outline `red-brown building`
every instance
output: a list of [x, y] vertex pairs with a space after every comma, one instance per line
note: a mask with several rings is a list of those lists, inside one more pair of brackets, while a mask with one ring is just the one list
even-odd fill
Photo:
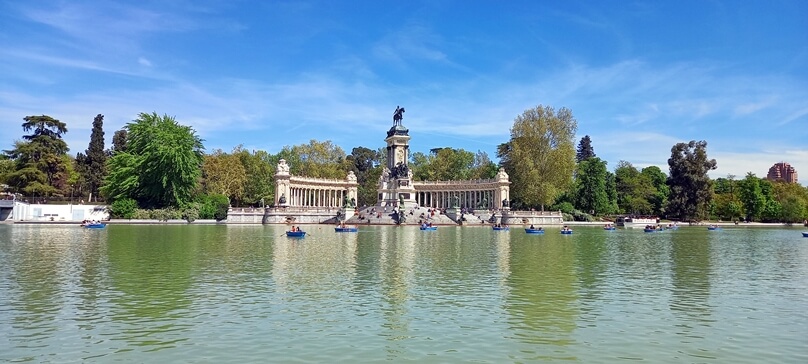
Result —
[[798, 179], [798, 175], [795, 169], [788, 163], [784, 162], [780, 162], [774, 164], [769, 170], [766, 178], [769, 180], [779, 180], [784, 181], [790, 183], [797, 183]]

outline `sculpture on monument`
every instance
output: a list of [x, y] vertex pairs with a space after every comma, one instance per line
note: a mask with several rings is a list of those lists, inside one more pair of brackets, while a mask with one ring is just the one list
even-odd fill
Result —
[[410, 171], [407, 165], [402, 162], [399, 162], [392, 170], [390, 175], [393, 179], [402, 178], [406, 178], [410, 176]]
[[279, 198], [278, 203], [281, 204], [285, 204], [286, 202], [286, 197], [284, 192]]
[[393, 117], [394, 125], [392, 126], [402, 126], [403, 114], [405, 111], [405, 109], [400, 107], [401, 106], [397, 106], [396, 110], [394, 112]]

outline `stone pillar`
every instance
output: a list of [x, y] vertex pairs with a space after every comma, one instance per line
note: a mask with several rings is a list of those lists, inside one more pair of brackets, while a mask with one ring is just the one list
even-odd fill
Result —
[[285, 207], [289, 205], [292, 198], [290, 186], [290, 180], [291, 176], [289, 171], [289, 167], [285, 160], [281, 159], [277, 165], [275, 177], [276, 182], [275, 197], [274, 205]]

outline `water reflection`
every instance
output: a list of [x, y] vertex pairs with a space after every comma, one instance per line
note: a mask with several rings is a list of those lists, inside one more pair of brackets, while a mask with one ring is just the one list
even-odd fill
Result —
[[330, 227], [311, 226], [305, 239], [286, 239], [282, 226], [113, 226], [97, 231], [64, 226], [0, 226], [0, 334], [8, 344], [0, 352], [0, 361], [249, 362], [272, 361], [329, 362], [425, 361], [444, 362], [527, 362], [540, 360], [685, 362], [805, 362], [808, 313], [808, 245], [788, 231], [728, 229], [712, 236], [697, 228], [649, 235], [641, 231], [580, 228], [570, 237], [551, 229], [542, 236], [525, 235], [520, 229], [500, 233], [481, 227], [443, 228], [428, 233], [409, 227], [361, 227], [359, 233], [337, 234]]
[[534, 242], [524, 242], [511, 245], [509, 287], [509, 294], [506, 300], [506, 308], [510, 315], [509, 322], [515, 339], [528, 344], [538, 344], [556, 349], [550, 350], [541, 347], [527, 352], [527, 359], [569, 359], [569, 354], [562, 348], [575, 342], [571, 336], [576, 327], [576, 319], [579, 314], [577, 306], [578, 296], [575, 268], [576, 237], [561, 235], [556, 231], [550, 230]]

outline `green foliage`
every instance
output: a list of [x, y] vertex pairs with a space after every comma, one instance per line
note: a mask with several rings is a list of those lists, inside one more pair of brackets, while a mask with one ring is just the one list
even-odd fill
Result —
[[89, 145], [83, 159], [80, 164], [79, 171], [87, 187], [87, 191], [95, 196], [97, 195], [102, 182], [106, 174], [106, 167], [107, 153], [104, 148], [103, 114], [98, 114], [94, 119]]
[[788, 196], [785, 200], [781, 205], [780, 218], [782, 222], [789, 223], [796, 223], [804, 220], [806, 213], [806, 205], [803, 200], [796, 196]]
[[239, 157], [246, 173], [246, 179], [244, 187], [244, 193], [242, 199], [234, 203], [238, 205], [249, 204], [259, 204], [263, 198], [265, 204], [270, 205], [274, 199], [274, 179], [275, 167], [279, 160], [279, 158], [261, 150], [249, 152], [239, 146], [232, 152]]
[[572, 203], [568, 202], [565, 201], [558, 204], [554, 205], [552, 209], [555, 210], [561, 211], [562, 213], [571, 214], [575, 209]]
[[496, 174], [496, 166], [488, 157], [486, 153], [479, 151], [476, 154], [462, 149], [446, 148], [438, 148], [433, 150], [429, 156], [422, 153], [413, 153], [412, 160], [409, 165], [413, 172], [413, 180], [429, 181], [466, 180], [485, 178], [493, 178]]
[[184, 208], [182, 210], [182, 216], [187, 222], [191, 223], [198, 219], [199, 219], [200, 215], [201, 205], [195, 202], [189, 204]]
[[23, 141], [16, 141], [14, 149], [5, 151], [7, 157], [14, 161], [14, 170], [6, 174], [4, 178], [13, 189], [19, 192], [47, 196], [66, 190], [68, 176], [66, 172], [68, 165], [63, 157], [70, 150], [61, 136], [67, 132], [66, 124], [49, 116], [42, 115], [24, 117], [23, 130], [32, 134], [23, 135]]
[[190, 127], [179, 125], [174, 118], [166, 115], [161, 117], [154, 113], [150, 114], [140, 113], [138, 118], [126, 126], [127, 130], [126, 151], [115, 153], [107, 165], [109, 173], [101, 189], [102, 193], [110, 200], [127, 197], [136, 199], [141, 206], [150, 207], [176, 207], [183, 206], [190, 202], [193, 193], [201, 176], [202, 154], [202, 142]]
[[687, 143], [678, 143], [671, 148], [671, 156], [668, 160], [670, 175], [667, 180], [670, 192], [667, 210], [669, 214], [676, 216], [684, 220], [701, 219], [706, 216], [707, 209], [711, 202], [713, 197], [712, 181], [707, 174], [710, 170], [716, 169], [716, 160], [707, 158], [706, 147], [707, 141], [691, 141]]
[[579, 163], [586, 160], [590, 158], [596, 157], [594, 150], [591, 144], [591, 140], [589, 135], [585, 135], [580, 141], [577, 148], [576, 157], [576, 161]]
[[760, 179], [756, 177], [753, 173], [749, 172], [746, 176], [744, 180], [739, 181], [738, 186], [738, 194], [743, 205], [747, 221], [759, 221], [762, 217], [763, 211], [766, 205], [767, 200], [762, 191]]
[[126, 151], [127, 132], [126, 129], [122, 129], [115, 132], [113, 136], [112, 145], [113, 143], [112, 149], [109, 154], [113, 154]]
[[119, 199], [130, 198], [134, 199], [138, 194], [140, 183], [140, 177], [138, 173], [143, 158], [125, 152], [121, 152], [113, 155], [107, 162], [107, 169], [109, 172], [100, 188], [100, 193], [109, 201], [115, 201]]
[[563, 108], [556, 112], [552, 107], [539, 105], [535, 108], [527, 110], [514, 121], [509, 142], [499, 146], [497, 153], [501, 163], [511, 178], [511, 197], [524, 207], [542, 207], [553, 204], [554, 200], [571, 186], [575, 162], [574, 135], [577, 129], [577, 122], [569, 109]]
[[278, 154], [279, 159], [285, 159], [290, 166], [290, 173], [293, 175], [317, 178], [344, 179], [350, 167], [346, 162], [346, 156], [344, 151], [330, 141], [320, 142], [314, 140], [310, 140], [309, 144], [293, 146], [285, 146]]
[[203, 184], [205, 193], [214, 194], [221, 194], [226, 196], [235, 201], [241, 201], [243, 197], [246, 184], [248, 180], [246, 170], [237, 149], [231, 154], [225, 153], [218, 148], [214, 153], [205, 156], [202, 168], [204, 180]]
[[209, 200], [213, 210], [213, 218], [219, 221], [227, 219], [227, 215], [229, 207], [229, 202], [226, 196], [219, 194], [210, 195], [210, 200]]
[[112, 203], [109, 208], [111, 217], [121, 219], [130, 219], [134, 218], [135, 213], [138, 208], [137, 202], [133, 199], [129, 198], [120, 198]]
[[613, 213], [612, 207], [615, 205], [609, 199], [609, 194], [607, 190], [608, 173], [605, 162], [596, 157], [590, 157], [579, 162], [577, 169], [575, 185], [575, 206], [579, 209], [598, 215]]
[[346, 157], [347, 162], [357, 178], [358, 188], [358, 196], [357, 203], [359, 206], [368, 205], [373, 205], [377, 200], [377, 182], [382, 172], [382, 156], [380, 152], [363, 147], [356, 147], [352, 149], [351, 154]]
[[657, 192], [650, 177], [646, 174], [643, 174], [630, 163], [625, 161], [620, 161], [615, 171], [615, 182], [617, 194], [617, 203], [619, 210], [623, 213], [646, 215], [654, 214], [654, 206], [650, 200], [654, 197]]

